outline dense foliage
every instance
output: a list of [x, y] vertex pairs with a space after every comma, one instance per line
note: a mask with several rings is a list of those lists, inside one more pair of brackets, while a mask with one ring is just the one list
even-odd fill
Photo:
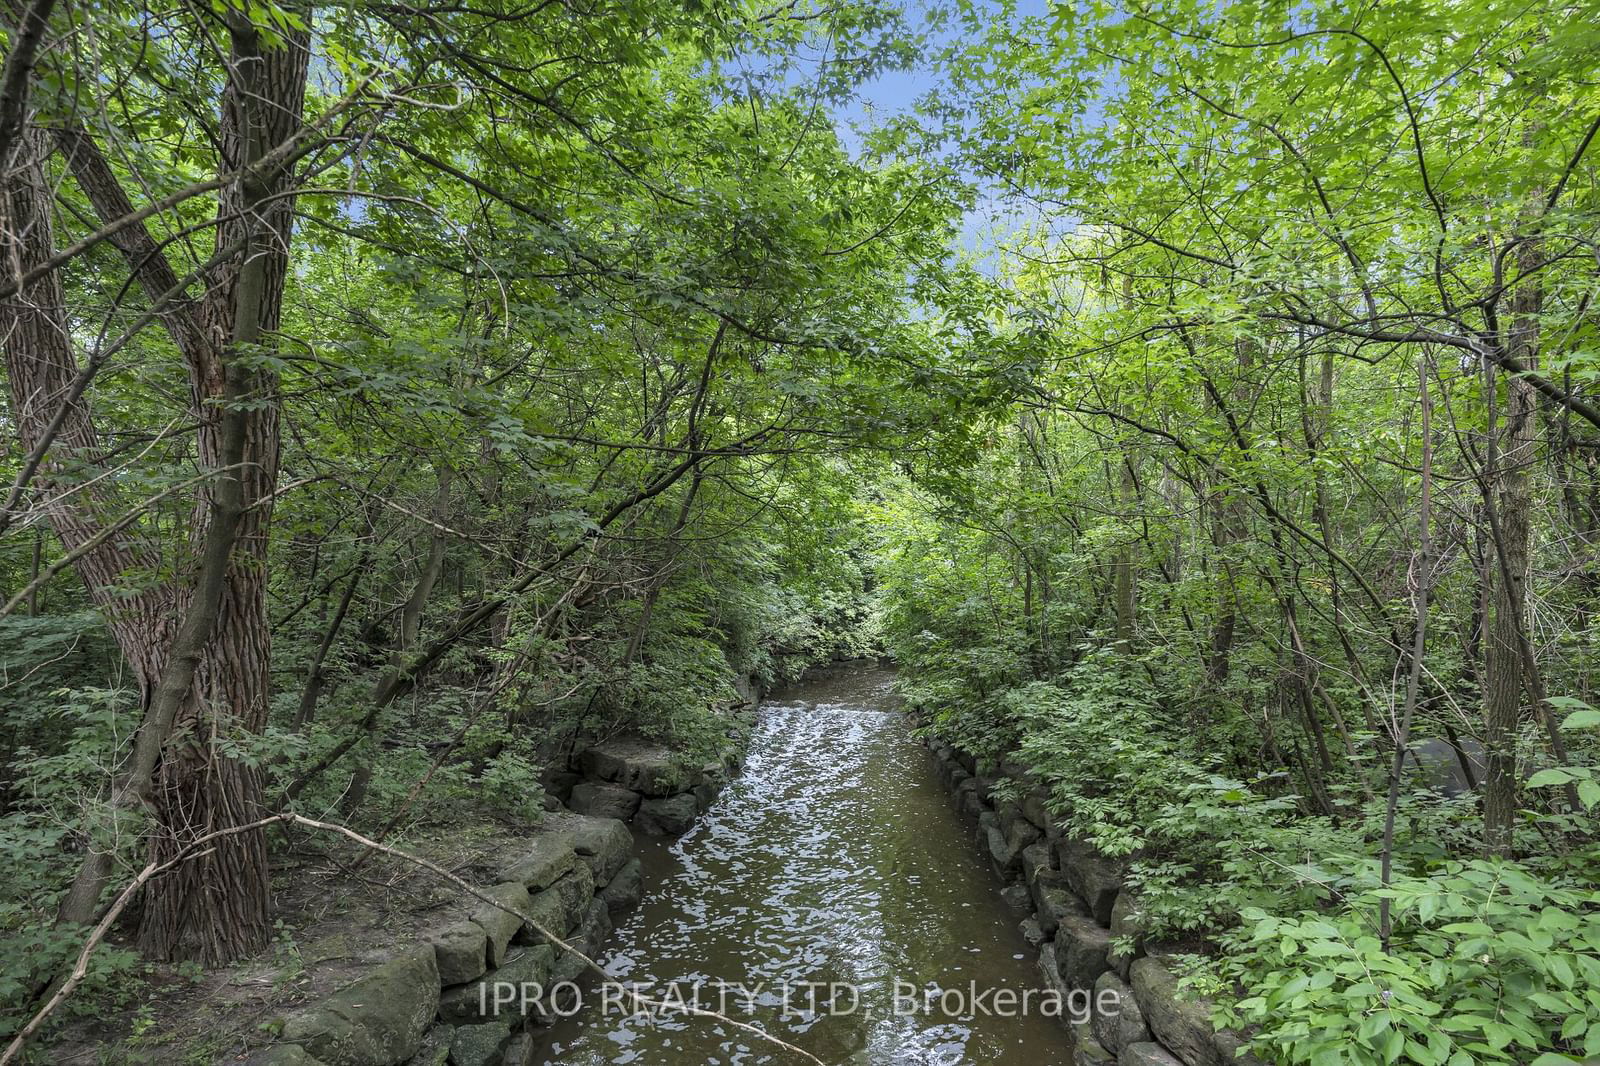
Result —
[[[877, 1], [763, 3], [75, 5], [19, 0], [0, 15], [0, 320], [7, 405], [0, 422], [0, 934], [0, 1039], [15, 1036], [118, 890], [145, 863], [166, 863], [57, 1018], [103, 1010], [147, 961], [216, 965], [270, 950], [272, 865], [289, 846], [252, 823], [290, 807], [398, 837], [431, 819], [537, 818], [542, 776], [585, 738], [637, 731], [697, 755], [718, 745], [736, 677], [775, 681], [818, 659], [887, 648], [939, 732], [986, 758], [1018, 755], [1045, 777], [1067, 828], [1131, 864], [1151, 934], [1196, 957], [1188, 976], [1279, 1063], [1559, 1063], [1600, 1055], [1600, 695], [1600, 414], [1596, 308], [1599, 11], [1582, 3], [1220, 3], [932, 4], [926, 24]], [[939, 77], [916, 111], [845, 133], [844, 115], [879, 74], [909, 66]], [[1007, 223], [976, 237], [980, 209]]]
[[1070, 829], [1129, 862], [1153, 933], [1196, 955], [1195, 984], [1244, 994], [1217, 1019], [1257, 1026], [1260, 1054], [1280, 1062], [1566, 1062], [1600, 1054], [1600, 855], [1594, 835], [1596, 588], [1595, 234], [1593, 14], [1572, 6], [1179, 3], [1055, 6], [1044, 16], [963, 6], [949, 14], [970, 36], [945, 57], [955, 94], [938, 101], [971, 166], [1003, 188], [1023, 221], [998, 253], [1017, 402], [961, 479], [919, 470], [887, 503], [886, 628], [913, 695], [936, 713], [938, 731], [991, 759], [1015, 753], [1046, 777]]
[[[948, 251], [962, 193], [931, 160], [844, 150], [828, 113], [863, 79], [910, 56], [896, 12], [871, 5], [448, 5], [76, 7], [41, 0], [12, 10], [0, 125], [5, 172], [7, 410], [0, 610], [0, 847], [12, 872], [0, 896], [0, 1038], [10, 1041], [83, 941], [83, 928], [147, 859], [182, 862], [142, 894], [127, 933], [146, 957], [216, 963], [261, 951], [274, 934], [267, 838], [250, 821], [284, 807], [329, 814], [383, 836], [432, 818], [537, 817], [542, 770], [563, 765], [576, 742], [626, 731], [666, 740], [691, 759], [720, 747], [737, 676], [770, 683], [817, 659], [862, 651], [866, 559], [837, 549], [853, 515], [851, 451], [929, 450], [928, 425], [957, 427], [967, 406], [937, 325], [907, 311], [920, 292], [966, 285]], [[96, 1013], [108, 992], [93, 981], [67, 1008]], [[135, 954], [106, 949], [96, 967], [129, 967]]]

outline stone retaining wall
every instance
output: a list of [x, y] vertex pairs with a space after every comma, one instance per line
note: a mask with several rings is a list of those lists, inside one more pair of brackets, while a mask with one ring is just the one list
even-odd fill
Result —
[[[496, 1003], [496, 990], [527, 987], [543, 990], [576, 979], [585, 967], [577, 956], [557, 948], [521, 919], [471, 896], [461, 904], [467, 916], [428, 931], [390, 960], [325, 999], [285, 1019], [277, 1044], [248, 1060], [257, 1066], [522, 1066], [532, 1063], [537, 1043], [534, 1029], [547, 1022], [549, 1001], [539, 996], [502, 1005]], [[558, 811], [548, 814], [529, 841], [529, 849], [504, 865], [495, 884], [484, 893], [562, 937], [576, 950], [594, 958], [618, 916], [638, 904], [642, 885], [632, 835], [621, 821]]]
[[550, 793], [576, 813], [617, 819], [632, 824], [639, 832], [660, 836], [677, 836], [687, 831], [701, 812], [707, 809], [742, 764], [742, 748], [730, 748], [721, 760], [699, 766], [685, 766], [670, 749], [632, 737], [622, 737], [585, 749], [574, 759], [574, 770], [546, 775], [545, 784]]
[[[1075, 1066], [1220, 1066], [1232, 1063], [1261, 1066], [1259, 1058], [1238, 1052], [1246, 1043], [1238, 1033], [1213, 1031], [1210, 1003], [1180, 997], [1175, 976], [1163, 960], [1159, 947], [1142, 942], [1137, 894], [1124, 884], [1125, 864], [1099, 854], [1090, 844], [1066, 836], [1046, 807], [1047, 791], [1023, 766], [1007, 763], [999, 767], [979, 766], [972, 756], [934, 738], [928, 743], [938, 760], [939, 772], [961, 811], [976, 820], [978, 844], [1008, 886], [1001, 894], [1008, 904], [1029, 915], [1021, 922], [1025, 937], [1039, 948], [1039, 966], [1047, 984], [1064, 995], [1087, 992], [1096, 1012], [1089, 1020], [1072, 1026]], [[1007, 778], [1015, 783], [1020, 803], [998, 798], [994, 786]], [[1126, 939], [1132, 950], [1118, 951], [1117, 943]]]
[[697, 766], [685, 764], [670, 748], [632, 736], [615, 737], [577, 752], [567, 769], [545, 774], [546, 791], [574, 812], [617, 819], [632, 824], [637, 831], [656, 836], [678, 836], [687, 831], [715, 799], [732, 775], [742, 768], [745, 747], [761, 695], [758, 684], [746, 677], [735, 682], [742, 702], [723, 709], [730, 722], [721, 759]]
[[[550, 1020], [548, 990], [575, 981], [586, 968], [578, 956], [555, 947], [516, 915], [469, 896], [461, 906], [466, 916], [428, 931], [389, 961], [283, 1022], [278, 1043], [247, 1060], [253, 1066], [530, 1066], [539, 1043], [535, 1031]], [[504, 865], [486, 895], [557, 934], [584, 956], [595, 958], [618, 917], [638, 904], [642, 893], [641, 871], [629, 827], [653, 835], [679, 835], [688, 829], [740, 767], [760, 692], [741, 678], [741, 704], [728, 708], [728, 744], [721, 761], [697, 767], [687, 766], [668, 749], [633, 738], [619, 738], [585, 749], [573, 761], [573, 770], [545, 774], [548, 811], [525, 851]], [[499, 1005], [495, 997], [523, 987], [543, 993]]]

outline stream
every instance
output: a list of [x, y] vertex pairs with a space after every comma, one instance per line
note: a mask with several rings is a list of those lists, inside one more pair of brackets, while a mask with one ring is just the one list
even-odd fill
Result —
[[[957, 814], [936, 775], [933, 756], [913, 738], [891, 692], [892, 670], [862, 666], [778, 691], [763, 706], [743, 771], [688, 833], [675, 840], [640, 839], [646, 895], [607, 943], [603, 961], [610, 975], [659, 1000], [717, 1011], [804, 1049], [831, 1066], [1052, 1066], [1070, 1063], [1070, 1041], [1060, 1021], [1039, 1008], [1040, 977], [1032, 949], [997, 894], [1002, 884], [978, 854], [971, 827]], [[547, 1066], [744, 1066], [806, 1062], [804, 1058], [716, 1018], [663, 1009], [647, 1012], [622, 996], [590, 990], [580, 1011], [548, 1029], [542, 1056]]]

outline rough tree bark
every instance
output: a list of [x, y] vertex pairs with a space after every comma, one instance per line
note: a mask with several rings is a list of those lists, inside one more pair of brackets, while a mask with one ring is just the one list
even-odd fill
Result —
[[[85, 476], [101, 467], [101, 448], [91, 410], [72, 388], [80, 372], [72, 349], [60, 276], [49, 271], [0, 304], [0, 334], [4, 335], [13, 420], [24, 447], [31, 450], [54, 434], [55, 445], [40, 467], [39, 505], [64, 549], [74, 553], [90, 545], [112, 513], [103, 484]], [[140, 709], [147, 708], [164, 662], [169, 632], [170, 593], [162, 587], [148, 588], [128, 598], [118, 593], [126, 575], [155, 568], [156, 559], [145, 547], [127, 538], [112, 537], [86, 549], [76, 560], [75, 568], [127, 661], [139, 690]], [[46, 262], [54, 251], [51, 189], [44, 166], [51, 144], [39, 130], [28, 128], [21, 133], [11, 154], [2, 161], [7, 185], [0, 199], [0, 239], [9, 276], [20, 276]], [[87, 921], [93, 914], [110, 867], [110, 855], [92, 839], [81, 869], [59, 910], [68, 921]], [[71, 492], [73, 481], [85, 481], [90, 487]], [[131, 793], [119, 786], [118, 802]]]
[[[194, 505], [193, 570], [125, 600], [114, 593], [131, 574], [160, 572], [152, 553], [132, 537], [112, 537], [75, 562], [137, 678], [144, 716], [132, 758], [120, 774], [113, 801], [142, 804], [152, 812], [152, 861], [184, 855], [187, 841], [261, 817], [261, 787], [253, 769], [217, 750], [218, 738], [260, 731], [265, 726], [270, 646], [265, 608], [266, 546], [278, 469], [279, 433], [275, 380], [251, 364], [251, 349], [278, 327], [292, 218], [291, 176], [247, 168], [301, 129], [309, 35], [301, 31], [269, 46], [247, 19], [234, 15], [219, 134], [218, 173], [242, 175], [218, 193], [217, 258], [204, 298], [165, 301], [159, 315], [187, 363], [201, 466], [214, 473]], [[138, 943], [153, 957], [223, 962], [263, 946], [269, 935], [266, 853], [260, 831], [227, 835], [150, 883]], [[0, 305], [14, 410], [23, 441], [29, 448], [56, 436], [44, 474], [95, 464], [99, 455], [92, 414], [73, 383], [77, 375], [60, 276], [50, 271]], [[13, 278], [45, 263], [56, 249], [50, 217], [52, 190], [44, 164], [52, 145], [41, 128], [53, 124], [55, 145], [103, 223], [124, 219], [134, 208], [91, 134], [72, 119], [52, 118], [26, 127], [6, 169], [4, 251]], [[152, 303], [182, 290], [176, 274], [143, 225], [130, 225], [112, 241]], [[100, 501], [90, 493], [62, 494], [43, 485], [51, 525], [69, 552], [103, 528]], [[67, 920], [88, 921], [95, 913], [108, 870], [107, 856], [94, 852], [86, 861], [61, 912]]]
[[[198, 315], [209, 350], [190, 355], [192, 398], [201, 417], [199, 447], [202, 462], [213, 468], [225, 467], [237, 449], [240, 512], [214, 631], [198, 664], [192, 697], [179, 712], [158, 781], [154, 862], [179, 855], [199, 836], [259, 819], [264, 812], [260, 779], [254, 767], [216, 752], [213, 733], [259, 733], [267, 722], [271, 633], [266, 612], [267, 546], [280, 453], [278, 397], [274, 375], [251, 364], [252, 350], [279, 326], [292, 226], [293, 197], [283, 196], [293, 178], [284, 172], [267, 179], [246, 169], [299, 130], [302, 122], [309, 48], [305, 31], [290, 36], [282, 45], [270, 46], [250, 21], [235, 14], [229, 20], [232, 45], [229, 82], [223, 97], [218, 170], [247, 174], [219, 194], [217, 248], [242, 240], [245, 251], [229, 261]], [[269, 940], [269, 883], [264, 834], [256, 832], [226, 838], [226, 842], [183, 863], [154, 883], [140, 919], [139, 945], [157, 958], [196, 957], [215, 964], [258, 949]], [[251, 400], [235, 414], [225, 400], [234, 396]]]
[[[1537, 390], [1520, 376], [1505, 376], [1504, 421], [1490, 459], [1486, 502], [1494, 520], [1491, 537], [1498, 560], [1483, 568], [1489, 587], [1487, 598], [1492, 608], [1484, 643], [1485, 786], [1483, 799], [1485, 852], [1506, 857], [1512, 852], [1517, 786], [1516, 740], [1524, 710], [1525, 666], [1523, 647], [1527, 591], [1531, 562], [1531, 469], [1535, 456]], [[1537, 369], [1538, 341], [1537, 315], [1542, 297], [1537, 281], [1527, 281], [1512, 296], [1510, 332], [1503, 342], [1506, 351], [1529, 369]], [[1525, 270], [1530, 266], [1529, 257], [1537, 255], [1530, 243], [1518, 261]], [[1495, 388], [1493, 367], [1487, 369], [1489, 389]]]

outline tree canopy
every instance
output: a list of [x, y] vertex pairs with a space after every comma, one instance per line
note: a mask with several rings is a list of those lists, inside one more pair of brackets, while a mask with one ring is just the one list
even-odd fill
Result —
[[[1571, 1063], [1600, 1054], [1599, 716], [1600, 502], [1599, 12], [1585, 3], [1126, 2], [748, 3], [220, 3], [162, 8], [17, 0], [5, 8], [0, 98], [0, 335], [6, 350], [0, 501], [0, 849], [13, 873], [0, 899], [2, 1039], [17, 1035], [119, 886], [146, 864], [170, 864], [97, 964], [97, 997], [140, 960], [220, 966], [263, 952], [275, 934], [271, 869], [295, 844], [255, 823], [277, 810], [328, 813], [384, 836], [444, 818], [536, 818], [547, 776], [586, 738], [639, 732], [695, 754], [716, 749], [736, 677], [774, 684], [831, 655], [885, 653], [938, 734], [989, 758], [1025, 756], [1074, 830], [1131, 864], [1152, 935], [1185, 947], [1197, 988], [1233, 992], [1217, 1021], [1253, 1025], [1261, 1057], [1284, 1063]], [[851, 123], [878, 85], [909, 72], [931, 89], [913, 107]]]

